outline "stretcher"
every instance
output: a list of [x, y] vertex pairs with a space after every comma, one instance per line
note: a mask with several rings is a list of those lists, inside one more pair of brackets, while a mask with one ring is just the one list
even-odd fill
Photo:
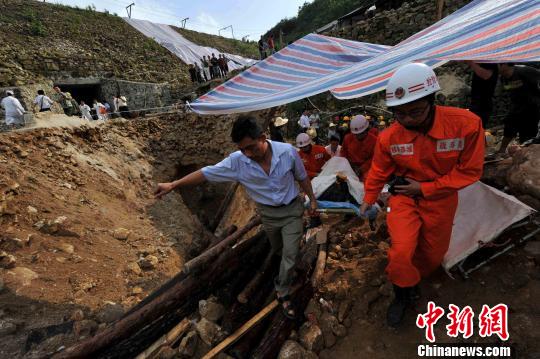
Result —
[[[450, 245], [442, 263], [443, 268], [450, 274], [450, 270], [457, 270], [465, 277], [482, 266], [540, 232], [540, 220], [536, 219], [536, 211], [516, 198], [481, 182], [477, 182], [458, 191], [459, 201], [454, 221]], [[362, 203], [364, 195], [364, 185], [358, 178], [345, 158], [333, 157], [325, 165], [319, 175], [311, 181], [316, 199], [335, 183], [338, 175], [346, 177], [349, 192], [358, 204]], [[489, 256], [483, 256], [482, 260], [473, 262], [469, 258], [480, 249], [494, 247], [493, 242], [502, 234], [515, 229], [525, 227], [529, 230], [520, 238], [510, 242], [496, 250], [491, 250]], [[333, 213], [359, 214], [358, 206], [348, 203], [318, 201], [320, 212]], [[370, 213], [370, 217], [376, 214]]]

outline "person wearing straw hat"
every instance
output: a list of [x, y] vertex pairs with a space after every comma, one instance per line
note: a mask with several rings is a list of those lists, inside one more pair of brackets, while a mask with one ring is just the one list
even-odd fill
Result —
[[373, 157], [376, 142], [378, 134], [378, 130], [370, 127], [369, 123], [363, 115], [355, 115], [351, 121], [350, 126], [351, 133], [346, 136], [343, 142], [340, 156], [347, 158], [355, 172], [362, 181], [365, 177], [371, 166], [371, 162]]
[[329, 124], [329, 126], [327, 136], [327, 140], [330, 141], [333, 137], [337, 137], [338, 141], [340, 141], [340, 135], [337, 130], [337, 125], [333, 122]]
[[282, 131], [282, 127], [288, 123], [288, 119], [287, 118], [277, 117], [270, 125], [270, 137], [272, 141], [283, 142], [285, 142]]

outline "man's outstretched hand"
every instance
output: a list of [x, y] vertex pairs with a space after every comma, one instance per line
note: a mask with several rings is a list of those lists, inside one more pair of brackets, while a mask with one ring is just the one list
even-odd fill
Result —
[[174, 187], [172, 183], [158, 183], [157, 187], [154, 192], [154, 197], [158, 199], [160, 199], [164, 196], [170, 192], [174, 189]]

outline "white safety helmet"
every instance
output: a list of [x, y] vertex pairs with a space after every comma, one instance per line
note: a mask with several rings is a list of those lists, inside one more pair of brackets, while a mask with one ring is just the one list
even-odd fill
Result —
[[309, 135], [305, 133], [301, 133], [297, 136], [296, 140], [296, 144], [298, 148], [301, 148], [307, 146], [311, 144], [311, 139]]
[[11, 95], [12, 97], [14, 94], [15, 93], [11, 90], [8, 90], [5, 92], [7, 96]]
[[368, 129], [369, 125], [369, 123], [366, 118], [362, 115], [357, 115], [352, 118], [352, 119], [350, 123], [350, 129], [352, 134], [358, 134], [363, 132]]
[[386, 90], [386, 103], [387, 107], [392, 107], [401, 105], [412, 102], [439, 91], [440, 87], [436, 76], [433, 70], [429, 66], [422, 63], [410, 63], [398, 68], [388, 82]]

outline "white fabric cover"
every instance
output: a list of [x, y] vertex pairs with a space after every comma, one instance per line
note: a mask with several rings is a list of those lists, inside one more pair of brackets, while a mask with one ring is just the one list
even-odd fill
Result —
[[479, 241], [486, 243], [492, 241], [508, 227], [532, 214], [535, 210], [516, 199], [516, 198], [480, 182], [476, 182], [458, 192], [459, 202], [455, 217], [450, 245], [442, 264], [445, 269], [449, 269], [479, 249]]
[[[151, 38], [174, 54], [187, 64], [196, 63], [201, 67], [201, 58], [204, 56], [211, 56], [213, 52], [217, 58], [222, 52], [214, 48], [200, 46], [188, 40], [168, 25], [155, 23], [145, 20], [132, 19], [124, 18], [125, 21], [147, 37]], [[246, 58], [236, 55], [224, 53], [228, 59], [229, 70], [233, 70], [248, 67], [257, 62], [256, 60]]]
[[321, 173], [316, 177], [312, 179], [312, 185], [315, 196], [317, 198], [336, 181], [336, 175], [339, 171], [347, 177], [348, 187], [350, 193], [359, 204], [362, 203], [364, 195], [364, 186], [352, 169], [348, 160], [342, 157], [331, 157], [322, 168]]
[[[477, 182], [457, 192], [459, 201], [455, 216], [450, 245], [442, 264], [444, 268], [448, 270], [480, 248], [479, 242], [487, 243], [492, 241], [508, 227], [532, 214], [535, 210], [511, 196], [481, 182]], [[352, 169], [347, 159], [340, 157], [333, 157], [324, 165], [320, 174], [312, 180], [312, 185], [316, 198], [335, 182], [337, 173], [341, 172], [347, 176], [349, 191], [358, 203], [362, 203], [364, 195], [364, 186]], [[382, 192], [388, 191], [386, 185]]]

